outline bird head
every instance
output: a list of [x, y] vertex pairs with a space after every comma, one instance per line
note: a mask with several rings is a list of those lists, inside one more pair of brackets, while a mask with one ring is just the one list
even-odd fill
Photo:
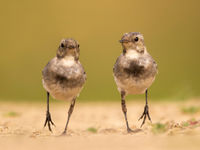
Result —
[[79, 59], [79, 55], [80, 51], [78, 42], [76, 40], [69, 38], [67, 39], [62, 39], [57, 51], [57, 58], [63, 58], [67, 56], [71, 56], [75, 58], [75, 60], [78, 60]]
[[128, 32], [130, 33], [126, 33], [124, 34], [119, 42], [121, 43], [124, 50], [124, 53], [129, 50], [135, 50], [140, 53], [144, 53], [145, 49], [146, 50], [144, 42], [144, 38], [143, 35], [138, 32]]

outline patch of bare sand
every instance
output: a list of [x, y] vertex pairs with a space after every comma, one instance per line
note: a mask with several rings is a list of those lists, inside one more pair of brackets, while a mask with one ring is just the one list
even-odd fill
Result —
[[[46, 107], [45, 103], [29, 103], [31, 104], [0, 102], [0, 149], [50, 149], [92, 149], [96, 150], [101, 149], [114, 149], [118, 150], [125, 149], [175, 149], [199, 149], [200, 145], [200, 112], [197, 111], [193, 113], [185, 113], [181, 110], [191, 106], [200, 107], [200, 101], [172, 102], [151, 102], [149, 106], [150, 108], [150, 113], [153, 123], [152, 125], [148, 120], [141, 130], [143, 131], [133, 134], [127, 134], [125, 124], [123, 113], [122, 114], [120, 103], [113, 103], [109, 102], [101, 103], [81, 103], [77, 101], [76, 105], [69, 124], [68, 136], [62, 137], [59, 136], [63, 131], [66, 121], [69, 104], [64, 102], [56, 103], [51, 103], [50, 106], [51, 115], [56, 127], [52, 127], [54, 133], [50, 133], [47, 128], [43, 128], [44, 121], [45, 119]], [[141, 123], [138, 119], [143, 111], [144, 103], [127, 101], [128, 115], [129, 124], [132, 129], [138, 129]]]

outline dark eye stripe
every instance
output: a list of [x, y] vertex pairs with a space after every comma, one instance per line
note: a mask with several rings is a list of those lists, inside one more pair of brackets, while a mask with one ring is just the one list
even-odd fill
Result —
[[120, 43], [126, 43], [131, 42], [135, 42], [139, 41], [139, 38], [137, 37], [135, 38], [133, 39], [135, 40], [127, 40], [123, 39], [125, 40], [120, 40]]

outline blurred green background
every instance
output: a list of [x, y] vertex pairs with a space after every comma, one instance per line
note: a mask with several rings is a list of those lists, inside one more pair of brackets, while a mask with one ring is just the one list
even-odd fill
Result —
[[[159, 69], [159, 73], [154, 83], [150, 89], [150, 98], [160, 100], [166, 99], [170, 100], [175, 99], [181, 100], [200, 96], [200, 88], [199, 84], [200, 70], [200, 15], [200, 0], [170, 0], [166, 1], [156, 0], [101, 0], [97, 1], [93, 0], [59, 0], [55, 1], [49, 0], [21, 0], [17, 1], [11, 0], [1, 0], [0, 11], [1, 20], [0, 29], [1, 36], [0, 37], [1, 44], [0, 45], [1, 54], [0, 61], [0, 100], [42, 100], [46, 99], [46, 94], [41, 82], [41, 71], [48, 61], [55, 56], [56, 51], [61, 39], [71, 37], [77, 40], [80, 44], [81, 53], [80, 60], [84, 66], [88, 77], [87, 82], [80, 96], [79, 100], [119, 100], [119, 95], [112, 74], [112, 69], [116, 59], [120, 54], [122, 50], [120, 43], [118, 41], [125, 32], [141, 32], [144, 36], [146, 45], [149, 52], [154, 58], [158, 64]], [[130, 96], [127, 98], [132, 99], [143, 98], [143, 96]]]

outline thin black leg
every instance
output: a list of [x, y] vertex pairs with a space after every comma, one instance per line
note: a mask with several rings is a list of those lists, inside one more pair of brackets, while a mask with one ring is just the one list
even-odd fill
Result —
[[75, 104], [76, 98], [74, 98], [71, 103], [70, 107], [68, 111], [68, 116], [65, 128], [62, 134], [65, 135], [67, 133], [67, 129], [71, 115], [73, 111]]
[[49, 131], [51, 131], [52, 133], [51, 124], [55, 126], [51, 118], [51, 115], [49, 111], [49, 92], [47, 92], [47, 105], [46, 118], [44, 125], [44, 127], [48, 124]]
[[145, 95], [146, 103], [144, 109], [144, 111], [142, 115], [139, 119], [139, 120], [143, 118], [143, 123], [142, 121], [141, 128], [143, 126], [146, 120], [146, 115], [151, 122], [151, 119], [149, 113], [148, 101], [147, 98], [148, 94], [148, 90], [146, 90]]
[[128, 122], [127, 115], [127, 111], [125, 99], [125, 92], [123, 91], [121, 91], [121, 102], [122, 110], [124, 114], [125, 119], [127, 128], [127, 132], [132, 132], [134, 131], [130, 129]]

